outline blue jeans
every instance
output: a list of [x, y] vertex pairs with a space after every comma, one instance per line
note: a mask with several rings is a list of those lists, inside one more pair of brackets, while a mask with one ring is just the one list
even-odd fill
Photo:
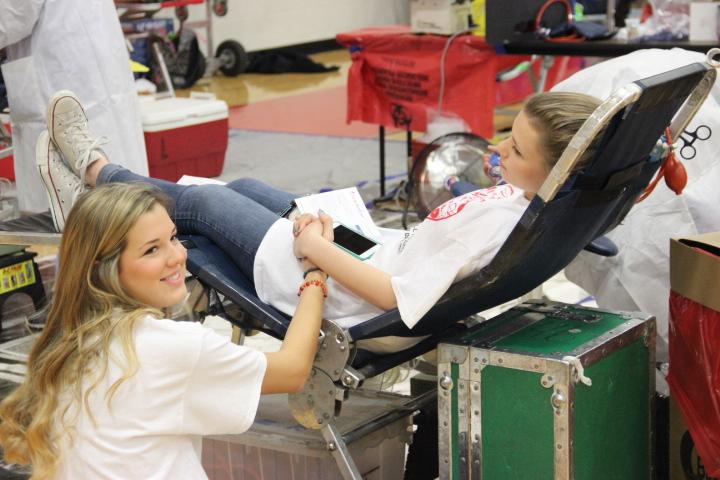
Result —
[[157, 186], [174, 200], [173, 219], [180, 234], [198, 234], [208, 237], [228, 255], [247, 277], [250, 281], [254, 280], [253, 271], [254, 259], [261, 242], [271, 226], [289, 207], [296, 196], [274, 188], [257, 180], [251, 179], [239, 179], [224, 185], [179, 185], [169, 181], [141, 176], [114, 164], [109, 164], [102, 169], [97, 179], [97, 185], [114, 182], [143, 182]]

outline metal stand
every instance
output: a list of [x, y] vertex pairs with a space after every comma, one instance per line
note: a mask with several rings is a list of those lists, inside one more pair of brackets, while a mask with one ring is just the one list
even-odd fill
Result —
[[327, 449], [330, 451], [338, 466], [344, 479], [349, 480], [361, 480], [362, 476], [356, 466], [348, 451], [347, 446], [337, 429], [334, 425], [328, 424], [320, 430], [327, 443]]
[[362, 477], [347, 449], [347, 445], [334, 424], [335, 419], [339, 414], [345, 395], [345, 387], [357, 388], [364, 378], [356, 378], [356, 372], [345, 370], [354, 355], [347, 332], [332, 321], [324, 320], [319, 341], [319, 346], [311, 375], [302, 391], [288, 396], [288, 402], [292, 413], [297, 422], [309, 429], [319, 429], [327, 444], [327, 449], [334, 458], [341, 473], [346, 480], [358, 480]]
[[[386, 188], [385, 181], [386, 177], [385, 154], [385, 127], [380, 124], [378, 133], [379, 149], [379, 170], [380, 192], [380, 199], [386, 196]], [[408, 130], [406, 132], [406, 145], [407, 149], [408, 165], [411, 166], [412, 160], [412, 131]], [[408, 168], [409, 173], [410, 168]]]
[[[137, 19], [150, 18], [156, 13], [163, 9], [171, 8], [184, 7], [191, 5], [203, 3], [203, 0], [175, 0], [171, 1], [147, 2], [123, 1], [116, 1], [115, 4], [117, 9], [121, 10], [119, 17], [121, 21]], [[206, 3], [206, 19], [204, 20], [189, 22], [184, 22], [188, 27], [197, 29], [203, 27], [206, 31], [208, 48], [207, 53], [208, 58], [213, 56], [212, 29], [212, 8], [209, 0], [204, 2]]]
[[175, 97], [175, 91], [163, 55], [157, 42], [154, 42], [152, 46], [153, 48], [153, 52], [160, 67], [161, 72], [163, 80], [167, 89], [165, 92], [158, 92], [155, 97], [158, 98]]
[[379, 127], [379, 146], [380, 164], [380, 196], [383, 197], [385, 196], [385, 128], [382, 124]]
[[555, 60], [553, 56], [549, 55], [542, 56], [542, 61], [540, 71], [540, 78], [535, 87], [536, 93], [542, 93], [545, 89], [548, 74], [553, 65]]
[[206, 59], [207, 65], [204, 77], [208, 78], [213, 76], [216, 71], [220, 68], [220, 62], [215, 56], [215, 50], [213, 40], [213, 31], [211, 17], [212, 19], [212, 8], [211, 1], [207, 0], [205, 3], [206, 7], [206, 20], [202, 21], [185, 22], [185, 25], [191, 28], [205, 28], [207, 37], [206, 39], [207, 49]]
[[[148, 3], [129, 1], [116, 2], [116, 8], [121, 11], [119, 15], [120, 21], [151, 18], [162, 9], [173, 8], [186, 8], [190, 5], [203, 3], [203, 0], [174, 0]], [[213, 39], [212, 12], [211, 0], [205, 2], [205, 19], [189, 22], [179, 19], [184, 26], [195, 29], [205, 29], [207, 50], [206, 55], [207, 66], [204, 76], [209, 78], [221, 67], [221, 62], [215, 56]], [[165, 96], [175, 96], [162, 55], [155, 45], [154, 53], [160, 63], [164, 81], [168, 84], [170, 94]], [[147, 33], [127, 34], [127, 38], [149, 37]]]

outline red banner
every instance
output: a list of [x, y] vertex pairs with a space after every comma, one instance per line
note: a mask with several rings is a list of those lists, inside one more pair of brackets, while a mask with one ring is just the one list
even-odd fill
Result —
[[[530, 58], [529, 56], [499, 55], [480, 37], [468, 34], [458, 36], [449, 43], [450, 37], [412, 34], [407, 26], [386, 27], [365, 29], [338, 35], [337, 41], [351, 50], [353, 61], [349, 72], [347, 121], [359, 120], [364, 122], [417, 131], [426, 131], [429, 113], [442, 107], [442, 111], [456, 113], [468, 124], [474, 133], [489, 138], [494, 134], [493, 122], [494, 108], [498, 104], [520, 101], [534, 91], [526, 73], [497, 90], [496, 73]], [[548, 76], [547, 88], [580, 68], [579, 60], [568, 63], [567, 57], [558, 57]], [[441, 58], [445, 50], [445, 60], [441, 69]]]

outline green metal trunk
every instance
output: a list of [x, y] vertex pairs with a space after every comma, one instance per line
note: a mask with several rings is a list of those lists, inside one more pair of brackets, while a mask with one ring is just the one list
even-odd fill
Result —
[[528, 480], [557, 479], [599, 480], [618, 479], [639, 480], [651, 478], [651, 429], [654, 370], [655, 319], [644, 314], [612, 312], [552, 302], [532, 301], [521, 305], [471, 328], [461, 336], [439, 345], [439, 391], [440, 479]]

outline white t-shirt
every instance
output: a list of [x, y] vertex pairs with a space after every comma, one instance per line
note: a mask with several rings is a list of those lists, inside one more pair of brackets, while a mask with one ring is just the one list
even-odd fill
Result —
[[[450, 200], [436, 209], [419, 225], [408, 232], [383, 229], [383, 245], [366, 262], [391, 275], [391, 283], [396, 296], [402, 320], [409, 328], [413, 327], [447, 290], [452, 284], [488, 264], [514, 227], [529, 203], [524, 197], [522, 191], [510, 185], [502, 185], [472, 192]], [[293, 314], [297, 304], [297, 290], [302, 280], [301, 267], [292, 252], [292, 222], [281, 218], [267, 232], [257, 252], [254, 266], [255, 286], [260, 299], [287, 314]], [[329, 294], [324, 308], [325, 317], [347, 328], [381, 314], [382, 310], [363, 300], [329, 278]]]
[[[236, 345], [199, 324], [146, 317], [139, 321], [135, 334], [135, 342], [140, 368], [133, 377], [121, 384], [112, 400], [111, 409], [107, 408], [105, 393], [123, 371], [116, 361], [109, 361], [108, 373], [89, 397], [89, 405], [96, 422], [96, 427], [85, 409], [81, 410], [61, 439], [61, 463], [56, 479], [142, 479], [171, 480], [207, 478], [200, 461], [201, 435], [242, 433], [251, 426], [255, 416], [267, 360], [263, 353]], [[110, 346], [115, 358], [123, 358], [121, 344], [116, 341]], [[76, 409], [65, 418], [73, 419]]]

